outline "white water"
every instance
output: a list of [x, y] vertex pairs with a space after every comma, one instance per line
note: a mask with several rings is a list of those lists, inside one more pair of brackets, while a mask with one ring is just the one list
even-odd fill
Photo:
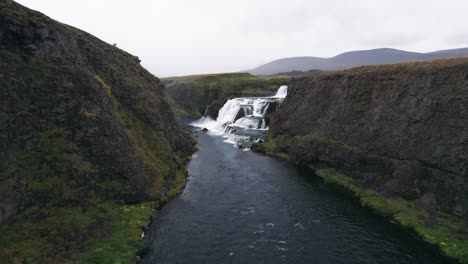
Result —
[[285, 98], [287, 94], [287, 90], [288, 86], [286, 85], [282, 85], [284, 86], [281, 86], [274, 97], [277, 98], [283, 98], [283, 99]]
[[229, 99], [219, 111], [216, 121], [209, 117], [204, 117], [192, 123], [193, 126], [201, 128], [207, 128], [211, 134], [222, 135], [226, 138], [225, 142], [233, 144], [237, 144], [241, 141], [256, 141], [264, 135], [268, 129], [264, 117], [267, 112], [269, 107], [272, 102], [280, 102], [287, 96], [287, 86], [285, 85], [280, 87], [275, 95], [270, 97], [246, 97]]

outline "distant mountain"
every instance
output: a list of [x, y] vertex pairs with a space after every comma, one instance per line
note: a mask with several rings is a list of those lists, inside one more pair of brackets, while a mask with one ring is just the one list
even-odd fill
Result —
[[298, 71], [321, 70], [341, 70], [366, 65], [391, 64], [412, 61], [423, 61], [437, 59], [461, 57], [468, 57], [468, 48], [435, 51], [427, 53], [408, 52], [408, 51], [386, 48], [377, 49], [346, 52], [330, 58], [308, 57], [295, 57], [276, 60], [247, 71], [248, 72], [255, 75], [269, 75], [287, 72]]

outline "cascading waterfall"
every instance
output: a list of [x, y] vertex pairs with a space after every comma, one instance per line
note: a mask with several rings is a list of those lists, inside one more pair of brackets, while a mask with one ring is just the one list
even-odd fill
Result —
[[287, 94], [287, 90], [288, 86], [286, 85], [284, 85], [280, 87], [277, 92], [275, 96], [273, 97], [277, 98], [281, 98], [283, 99], [285, 98]]
[[193, 126], [201, 128], [207, 128], [211, 134], [223, 135], [226, 139], [225, 142], [240, 146], [242, 145], [247, 147], [251, 144], [247, 142], [255, 142], [263, 139], [268, 129], [268, 125], [265, 119], [266, 114], [275, 111], [277, 106], [283, 101], [287, 94], [287, 85], [282, 85], [274, 96], [266, 97], [245, 97], [229, 99], [219, 111], [218, 117], [215, 121], [209, 117], [204, 117], [192, 123]]

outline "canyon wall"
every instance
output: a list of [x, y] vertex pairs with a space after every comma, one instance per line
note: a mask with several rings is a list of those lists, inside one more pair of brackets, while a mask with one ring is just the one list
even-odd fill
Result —
[[288, 94], [281, 107], [271, 118], [270, 129], [271, 136], [276, 144], [275, 151], [287, 153], [296, 162], [318, 166], [332, 166], [351, 176], [363, 186], [376, 190], [388, 197], [402, 197], [431, 212], [442, 212], [467, 219], [468, 213], [468, 59], [455, 59], [428, 62], [362, 67], [345, 71], [321, 73], [308, 78], [295, 79], [290, 82]]
[[163, 200], [181, 190], [186, 178], [185, 162], [194, 150], [194, 141], [178, 126], [159, 79], [154, 76], [142, 67], [138, 58], [83, 31], [61, 23], [9, 0], [1, 0], [0, 6], [0, 217], [2, 232], [0, 259], [5, 260], [4, 253], [13, 258], [8, 261], [49, 262], [60, 263], [85, 251], [98, 240], [106, 238], [112, 234], [111, 225], [125, 216], [117, 206], [151, 200]]

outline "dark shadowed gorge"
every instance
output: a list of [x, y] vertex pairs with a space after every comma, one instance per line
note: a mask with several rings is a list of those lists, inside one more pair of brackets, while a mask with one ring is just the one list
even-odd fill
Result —
[[[266, 142], [252, 145], [252, 150], [283, 158], [314, 168], [316, 175], [335, 185], [358, 199], [362, 205], [417, 234], [421, 239], [439, 248], [445, 254], [466, 263], [468, 256], [468, 177], [468, 129], [466, 120], [468, 113], [468, 59], [456, 59], [362, 67], [344, 71], [307, 73], [308, 77], [280, 80], [289, 82], [288, 95], [277, 110], [270, 116], [268, 136]], [[200, 92], [201, 88], [183, 83], [171, 88], [171, 96], [178, 105], [185, 107], [187, 102], [193, 102], [179, 95]], [[200, 109], [217, 101], [204, 93], [202, 104], [196, 105]], [[252, 95], [239, 93], [228, 97]], [[191, 92], [178, 90], [182, 88]]]

